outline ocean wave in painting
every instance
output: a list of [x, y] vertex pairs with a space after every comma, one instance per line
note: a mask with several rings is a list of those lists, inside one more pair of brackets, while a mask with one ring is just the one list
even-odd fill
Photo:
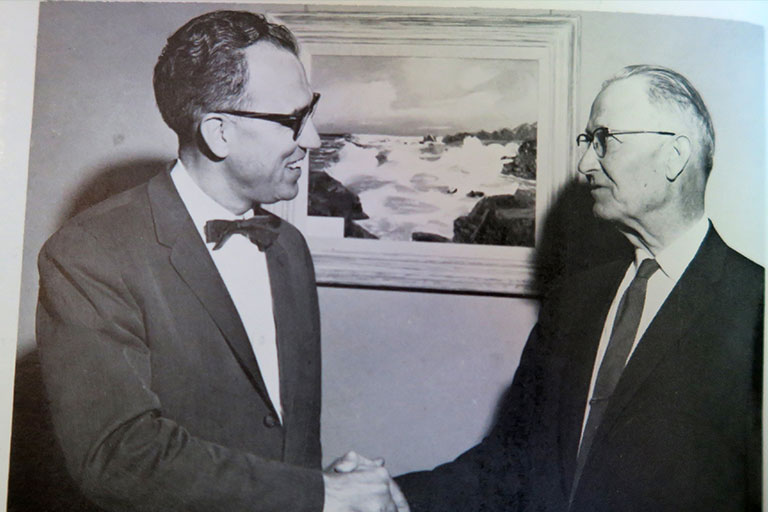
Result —
[[[364, 213], [351, 220], [373, 238], [411, 241], [424, 234], [447, 241], [455, 241], [455, 220], [468, 215], [482, 199], [494, 196], [525, 196], [528, 202], [519, 214], [530, 219], [531, 239], [534, 213], [533, 202], [536, 184], [535, 178], [509, 172], [509, 164], [524, 142], [504, 140], [497, 141], [481, 140], [477, 135], [465, 134], [457, 140], [445, 137], [340, 134], [322, 136], [322, 147], [312, 151], [310, 157], [310, 176], [324, 173], [357, 197]], [[309, 215], [329, 215], [312, 196], [321, 192], [310, 185]]]

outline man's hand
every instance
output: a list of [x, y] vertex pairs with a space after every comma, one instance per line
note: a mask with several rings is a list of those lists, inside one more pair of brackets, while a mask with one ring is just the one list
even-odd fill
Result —
[[407, 501], [397, 485], [384, 467], [384, 461], [381, 457], [372, 460], [351, 451], [336, 460], [326, 469], [324, 476], [326, 494], [324, 512], [348, 511], [353, 512], [366, 512], [370, 511], [381, 512], [410, 512]]

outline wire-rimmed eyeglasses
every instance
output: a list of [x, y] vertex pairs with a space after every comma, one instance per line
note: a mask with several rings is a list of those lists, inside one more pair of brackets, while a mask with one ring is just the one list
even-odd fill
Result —
[[600, 158], [604, 157], [606, 153], [606, 143], [608, 137], [612, 137], [616, 140], [621, 143], [621, 140], [616, 137], [616, 135], [641, 134], [656, 134], [670, 136], [676, 135], [676, 133], [667, 131], [653, 131], [623, 130], [611, 131], [605, 127], [600, 127], [591, 132], [586, 132], [578, 135], [576, 141], [579, 146], [583, 143], [591, 144], [597, 156]]
[[270, 113], [256, 112], [237, 110], [222, 110], [215, 112], [253, 119], [260, 119], [278, 123], [293, 130], [293, 141], [297, 140], [310, 117], [312, 116], [314, 112], [321, 95], [315, 92], [310, 103], [305, 107], [291, 114]]

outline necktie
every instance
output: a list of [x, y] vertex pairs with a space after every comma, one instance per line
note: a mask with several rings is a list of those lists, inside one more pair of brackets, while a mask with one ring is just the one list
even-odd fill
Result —
[[620, 302], [607, 348], [600, 366], [590, 402], [589, 414], [577, 457], [577, 463], [571, 495], [572, 500], [593, 441], [610, 399], [619, 380], [634, 342], [644, 305], [648, 280], [659, 267], [655, 259], [644, 259], [641, 264], [636, 275], [625, 292]]
[[223, 220], [213, 220], [206, 222], [204, 229], [207, 243], [215, 243], [213, 250], [217, 250], [234, 234], [241, 234], [248, 237], [251, 242], [257, 245], [260, 251], [265, 251], [274, 241], [278, 235], [278, 228], [281, 220], [277, 217], [268, 215], [256, 215], [248, 219], [231, 221]]

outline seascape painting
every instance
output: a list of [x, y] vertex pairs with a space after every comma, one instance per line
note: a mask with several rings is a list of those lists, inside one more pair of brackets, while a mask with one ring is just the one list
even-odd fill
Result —
[[579, 30], [578, 18], [570, 15], [520, 15], [512, 11], [414, 10], [387, 8], [374, 11], [350, 10], [341, 15], [334, 9], [298, 10], [279, 13], [279, 20], [291, 28], [301, 42], [303, 63], [313, 90], [321, 95], [313, 119], [321, 143], [303, 163], [299, 197], [271, 210], [297, 225], [305, 235], [314, 260], [317, 282], [322, 284], [501, 293], [532, 294], [537, 292], [536, 256], [550, 212], [563, 188], [576, 176], [574, 145], [577, 118], [574, 114], [574, 68]]
[[519, 59], [477, 59], [450, 57], [316, 55], [312, 56], [312, 83], [322, 95], [314, 120], [321, 135], [322, 147], [310, 152], [308, 210], [309, 216], [338, 217], [344, 221], [344, 238], [534, 247], [535, 233], [538, 100], [538, 61]]

